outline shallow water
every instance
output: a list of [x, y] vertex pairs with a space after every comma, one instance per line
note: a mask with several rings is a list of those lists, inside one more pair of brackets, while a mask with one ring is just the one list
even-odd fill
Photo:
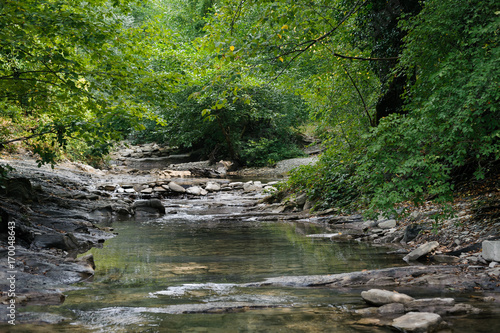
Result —
[[169, 214], [161, 218], [150, 220], [115, 222], [114, 227], [119, 236], [105, 242], [103, 249], [92, 249], [97, 267], [93, 281], [65, 289], [66, 301], [62, 306], [48, 308], [32, 307], [24, 311], [45, 312], [65, 316], [71, 320], [55, 325], [33, 326], [20, 325], [13, 331], [44, 332], [290, 332], [388, 332], [388, 329], [351, 325], [352, 318], [345, 310], [364, 306], [357, 290], [337, 290], [324, 288], [242, 287], [241, 283], [261, 281], [268, 277], [299, 275], [330, 274], [403, 265], [401, 257], [386, 255], [387, 249], [354, 242], [335, 243], [329, 240], [306, 238], [306, 234], [326, 232], [323, 227], [308, 223], [257, 222], [251, 218], [233, 219], [245, 208], [241, 206], [253, 200], [222, 193], [210, 199], [194, 200], [165, 200]]

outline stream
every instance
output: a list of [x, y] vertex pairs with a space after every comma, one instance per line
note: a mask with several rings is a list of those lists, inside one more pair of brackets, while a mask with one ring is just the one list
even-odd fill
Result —
[[323, 226], [306, 221], [288, 222], [261, 222], [245, 214], [237, 218], [259, 195], [248, 195], [221, 192], [199, 199], [173, 199], [163, 200], [167, 213], [161, 218], [112, 222], [116, 237], [106, 241], [103, 247], [91, 249], [97, 267], [93, 280], [61, 289], [67, 297], [63, 305], [50, 307], [29, 306], [22, 311], [69, 319], [53, 325], [20, 325], [10, 328], [9, 332], [254, 332], [390, 332], [387, 328], [364, 327], [352, 325], [353, 315], [346, 311], [366, 306], [359, 295], [360, 290], [337, 290], [329, 288], [251, 287], [244, 283], [260, 281], [270, 277], [340, 273], [405, 265], [400, 256], [386, 254], [389, 249], [356, 242], [333, 242], [329, 240], [304, 237], [309, 234], [332, 232]]

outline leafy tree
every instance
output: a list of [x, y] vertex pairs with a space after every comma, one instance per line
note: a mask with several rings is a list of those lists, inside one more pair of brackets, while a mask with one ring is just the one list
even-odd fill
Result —
[[17, 141], [26, 141], [40, 157], [40, 163], [55, 162], [57, 149], [66, 146], [69, 140], [85, 141], [95, 154], [106, 153], [112, 141], [119, 139], [124, 131], [138, 124], [137, 119], [149, 115], [148, 102], [135, 98], [141, 89], [143, 79], [152, 77], [147, 68], [148, 52], [152, 51], [152, 39], [156, 37], [146, 26], [138, 29], [129, 13], [129, 1], [116, 1], [112, 4], [107, 1], [95, 0], [86, 2], [76, 1], [17, 1], [5, 0], [0, 6], [0, 106], [2, 121], [2, 145]]

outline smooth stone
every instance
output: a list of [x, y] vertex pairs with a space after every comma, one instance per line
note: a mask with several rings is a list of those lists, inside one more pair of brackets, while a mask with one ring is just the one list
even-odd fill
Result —
[[402, 259], [406, 261], [407, 262], [416, 260], [419, 258], [427, 254], [435, 249], [440, 245], [437, 241], [433, 241], [424, 244], [412, 251]]
[[379, 289], [369, 289], [371, 290], [361, 292], [361, 296], [367, 303], [379, 306], [392, 303], [401, 303], [405, 304], [414, 300], [415, 299], [405, 294]]
[[209, 192], [220, 191], [221, 187], [218, 183], [214, 182], [207, 182], [206, 187], [205, 185], [205, 190]]
[[201, 195], [201, 191], [202, 189], [200, 187], [196, 186], [192, 186], [186, 189], [186, 193], [194, 195], [199, 195], [197, 196]]
[[405, 313], [405, 307], [403, 304], [399, 303], [388, 303], [390, 304], [386, 304], [378, 308], [378, 313], [381, 314], [394, 314]]
[[490, 261], [500, 261], [500, 241], [496, 240], [497, 241], [489, 241], [487, 240], [482, 242], [482, 256], [485, 260]]
[[397, 223], [396, 220], [392, 219], [390, 220], [389, 220], [378, 223], [378, 228], [384, 229], [388, 229], [395, 228]]
[[406, 332], [422, 333], [434, 331], [439, 325], [443, 321], [440, 315], [434, 313], [422, 312], [410, 312], [406, 314], [393, 320], [392, 326], [401, 331]]
[[168, 185], [169, 189], [175, 192], [181, 193], [185, 193], [186, 191], [186, 189], [180, 185], [174, 182], [170, 182]]

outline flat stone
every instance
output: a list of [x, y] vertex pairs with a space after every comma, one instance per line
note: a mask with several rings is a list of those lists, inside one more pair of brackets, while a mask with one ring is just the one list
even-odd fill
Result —
[[386, 304], [378, 308], [378, 313], [381, 314], [396, 314], [405, 313], [405, 307], [403, 304], [399, 303], [388, 303], [390, 304]]
[[420, 333], [431, 332], [437, 328], [442, 321], [442, 319], [440, 315], [434, 313], [422, 312], [410, 312], [406, 314], [393, 320], [392, 325], [395, 328], [404, 332], [409, 332]]
[[389, 220], [378, 223], [378, 228], [385, 229], [390, 229], [396, 227], [396, 220], [392, 219], [390, 220]]
[[433, 241], [424, 244], [412, 251], [402, 259], [406, 261], [407, 262], [416, 260], [419, 258], [427, 254], [435, 249], [440, 245], [437, 241]]
[[413, 311], [424, 312], [430, 312], [444, 314], [455, 305], [455, 300], [452, 298], [428, 298], [422, 299], [414, 300], [405, 304], [405, 308], [407, 312]]
[[186, 189], [180, 185], [174, 182], [170, 182], [168, 185], [169, 189], [175, 192], [180, 193], [185, 193], [186, 191]]
[[482, 242], [482, 256], [485, 260], [490, 261], [500, 261], [500, 241], [496, 240], [497, 241], [487, 241], [487, 240]]
[[379, 289], [369, 289], [371, 290], [361, 292], [361, 296], [367, 303], [379, 306], [392, 303], [401, 303], [405, 304], [414, 300], [413, 298], [405, 294]]
[[154, 191], [153, 190], [152, 188], [146, 188], [142, 190], [141, 189], [141, 193], [146, 194], [150, 194]]
[[457, 263], [460, 259], [459, 257], [447, 255], [439, 254], [441, 255], [436, 255], [432, 256], [432, 259], [437, 262], [442, 263]]

